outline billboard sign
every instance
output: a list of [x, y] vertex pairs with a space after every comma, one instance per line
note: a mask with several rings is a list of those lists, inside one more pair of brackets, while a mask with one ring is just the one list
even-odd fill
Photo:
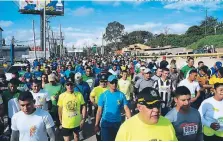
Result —
[[19, 12], [23, 14], [41, 14], [39, 13], [43, 12], [44, 5], [45, 1], [46, 1], [46, 15], [64, 15], [64, 2], [63, 0], [19, 0]]

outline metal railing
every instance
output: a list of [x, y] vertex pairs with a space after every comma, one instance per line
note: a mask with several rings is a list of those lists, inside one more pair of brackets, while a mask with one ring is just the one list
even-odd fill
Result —
[[194, 58], [199, 57], [214, 57], [221, 58], [219, 57], [223, 56], [223, 53], [208, 53], [204, 54], [190, 54], [176, 55], [157, 55], [159, 56], [151, 55], [143, 55], [145, 56], [141, 55], [136, 57], [143, 58], [156, 58], [154, 57], [159, 58], [160, 58], [164, 56], [168, 57], [166, 58], [181, 57], [186, 57], [190, 56], [191, 57], [196, 57]]

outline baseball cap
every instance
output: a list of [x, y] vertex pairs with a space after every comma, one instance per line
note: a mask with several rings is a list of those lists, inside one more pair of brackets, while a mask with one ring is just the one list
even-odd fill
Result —
[[145, 74], [150, 73], [151, 73], [151, 70], [148, 68], [147, 67], [144, 71]]
[[48, 78], [49, 82], [54, 81], [56, 81], [56, 77], [54, 73], [50, 73], [52, 74], [48, 75]]
[[75, 80], [80, 80], [82, 77], [81, 73], [79, 72], [78, 71], [75, 75]]
[[110, 75], [108, 78], [108, 82], [111, 82], [117, 80], [117, 77], [114, 75]]
[[148, 87], [144, 88], [142, 91], [141, 90], [137, 96], [138, 100], [137, 98], [137, 103], [141, 104], [142, 105], [146, 105], [147, 108], [151, 109], [155, 107], [159, 108], [161, 103], [163, 103], [164, 102], [159, 95], [159, 92], [155, 89], [151, 87]]
[[71, 84], [73, 85], [74, 84], [71, 79], [72, 78], [68, 78], [66, 81], [66, 85]]
[[216, 62], [216, 66], [219, 70], [220, 67], [222, 67], [222, 63], [219, 61]]
[[145, 70], [146, 68], [147, 67], [144, 66], [140, 67], [140, 70]]
[[102, 75], [100, 79], [100, 81], [107, 81], [107, 76], [106, 75]]

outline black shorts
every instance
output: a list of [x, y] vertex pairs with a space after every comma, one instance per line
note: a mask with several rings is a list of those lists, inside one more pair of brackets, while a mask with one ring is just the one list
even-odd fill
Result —
[[62, 132], [61, 130], [62, 136], [70, 136], [74, 133], [78, 134], [80, 131], [80, 126], [73, 128], [62, 128]]

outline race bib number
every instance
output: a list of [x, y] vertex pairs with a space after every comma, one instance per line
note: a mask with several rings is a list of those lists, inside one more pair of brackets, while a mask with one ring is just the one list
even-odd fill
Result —
[[162, 92], [166, 92], [164, 91], [169, 92], [170, 90], [170, 88], [169, 87], [161, 86], [160, 87], [160, 91]]
[[77, 112], [75, 111], [73, 112], [68, 112], [68, 117], [73, 117], [77, 116]]
[[186, 123], [187, 124], [183, 123], [181, 126], [183, 129], [183, 134], [184, 136], [196, 134], [198, 130], [198, 125], [194, 123], [188, 123], [190, 124]]

